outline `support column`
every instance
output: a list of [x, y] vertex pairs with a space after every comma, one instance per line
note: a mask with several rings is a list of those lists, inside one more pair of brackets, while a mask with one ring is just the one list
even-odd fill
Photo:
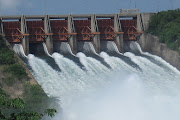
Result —
[[26, 23], [26, 19], [24, 15], [22, 16], [21, 17], [21, 31], [24, 36], [22, 38], [21, 44], [22, 44], [24, 51], [24, 52], [27, 56], [29, 53], [29, 36], [24, 34], [28, 34], [27, 26]]
[[[124, 45], [123, 34], [117, 34], [115, 38], [115, 43], [117, 46], [118, 50], [122, 53], [124, 52]], [[115, 32], [123, 32], [121, 27], [120, 18], [119, 14], [115, 14], [114, 17], [114, 28]]]
[[[69, 36], [68, 42], [70, 46], [73, 53], [73, 54], [77, 54], [77, 42], [76, 35], [72, 35], [74, 34], [70, 35]], [[74, 25], [73, 18], [70, 14], [68, 17], [68, 32], [71, 33], [75, 33], [75, 29]]]
[[2, 18], [0, 18], [0, 34], [4, 35], [3, 34], [4, 32], [3, 31], [3, 27]]
[[137, 29], [141, 31], [144, 31], [144, 27], [142, 18], [142, 14], [140, 13], [138, 13], [137, 16]]
[[[53, 54], [53, 42], [52, 35], [47, 35], [46, 42], [46, 44], [48, 52], [50, 55]], [[50, 20], [48, 15], [46, 15], [44, 19], [44, 29], [47, 34], [50, 33], [52, 33], [50, 24]]]
[[[100, 34], [94, 34], [92, 43], [94, 47], [96, 52], [99, 53], [100, 53]], [[91, 29], [93, 33], [98, 33], [99, 32], [97, 22], [96, 15], [91, 15]]]

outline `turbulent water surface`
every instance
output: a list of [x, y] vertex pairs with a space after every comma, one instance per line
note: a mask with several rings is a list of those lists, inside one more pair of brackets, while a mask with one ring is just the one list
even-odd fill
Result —
[[[30, 54], [25, 56], [21, 45], [14, 45], [14, 49], [23, 59], [30, 68], [30, 70], [38, 82], [42, 87], [48, 96], [55, 97], [60, 100], [59, 104], [63, 110], [52, 119], [57, 120], [180, 120], [180, 72], [159, 57], [146, 53], [141, 52], [140, 48], [137, 43], [132, 43], [132, 49], [138, 49], [139, 54], [134, 54], [130, 52], [126, 52], [124, 55], [118, 52], [116, 48], [112, 49], [114, 44], [110, 44], [109, 52], [113, 50], [122, 56], [127, 57], [134, 64], [139, 67], [137, 68], [116, 56], [112, 56], [105, 52], [102, 52], [98, 55], [92, 51], [93, 54], [102, 58], [103, 62], [107, 63], [110, 67], [108, 67], [102, 63], [102, 61], [93, 57], [87, 56], [82, 52], [80, 52], [76, 55], [72, 55], [79, 60], [83, 67], [81, 67], [74, 61], [59, 53], [54, 53], [51, 55], [47, 54], [46, 57], [53, 59], [55, 63], [60, 69], [55, 69], [43, 58]], [[48, 53], [44, 44], [45, 53]], [[87, 50], [90, 52], [92, 48]]]

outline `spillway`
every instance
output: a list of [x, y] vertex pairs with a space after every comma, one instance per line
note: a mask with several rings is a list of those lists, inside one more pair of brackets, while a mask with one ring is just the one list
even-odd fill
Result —
[[[117, 53], [124, 57], [122, 58], [111, 54], [106, 51], [101, 52], [99, 55], [93, 51], [91, 46], [86, 50], [88, 53], [97, 54], [103, 61], [111, 67], [108, 67], [102, 63], [102, 61], [90, 55], [86, 55], [86, 52], [79, 52], [75, 56], [83, 66], [81, 66], [65, 55], [57, 52], [50, 56], [59, 69], [54, 69], [53, 65], [48, 63], [45, 58], [30, 54], [27, 57], [23, 52], [22, 46], [18, 45], [14, 45], [15, 52], [28, 61], [25, 63], [28, 65], [31, 72], [37, 81], [43, 88], [47, 95], [59, 99], [59, 104], [62, 109], [52, 120], [180, 120], [179, 110], [180, 112], [180, 72], [169, 64], [159, 57], [141, 51], [137, 43], [132, 43], [131, 47], [136, 51], [135, 53], [131, 52], [126, 52], [125, 54]], [[112, 48], [111, 52], [117, 52], [116, 48]], [[126, 62], [123, 58], [127, 58], [132, 62]]]

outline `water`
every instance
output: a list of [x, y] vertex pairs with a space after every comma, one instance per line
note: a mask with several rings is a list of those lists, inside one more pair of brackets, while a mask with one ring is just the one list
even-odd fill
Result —
[[[111, 55], [106, 52], [101, 52], [99, 56], [111, 67], [108, 67], [95, 57], [84, 54], [83, 52], [79, 52], [76, 56], [84, 67], [81, 67], [75, 62], [59, 53], [54, 53], [51, 57], [60, 70], [54, 68], [43, 59], [37, 56], [30, 54], [26, 57], [23, 53], [21, 46], [17, 45], [13, 49], [26, 59], [31, 71], [31, 72], [48, 96], [59, 98], [62, 111], [53, 118], [55, 120], [180, 120], [180, 113], [179, 115], [180, 108], [180, 72], [159, 57], [141, 51], [137, 43], [132, 43], [133, 48], [136, 52], [135, 53], [127, 52], [122, 56], [131, 60], [131, 62], [127, 62], [120, 57]], [[139, 68], [135, 67], [134, 65], [138, 66]], [[93, 51], [88, 49], [87, 51]]]
[[13, 49], [16, 53], [17, 54], [22, 57], [26, 57], [25, 58], [27, 57], [23, 51], [24, 51], [22, 45], [18, 44], [14, 44], [13, 47]]
[[55, 52], [58, 52], [62, 54], [71, 55], [75, 56], [72, 52], [70, 46], [67, 42], [54, 42], [54, 45], [53, 45]]
[[95, 55], [93, 56], [99, 56], [96, 52], [94, 48], [92, 43], [90, 42], [78, 42], [78, 52], [82, 52], [89, 56]]
[[[140, 68], [136, 63], [135, 65], [133, 61], [132, 63], [132, 60], [128, 57], [124, 56], [123, 54], [119, 52], [117, 47], [115, 43], [112, 41], [101, 41], [101, 51], [102, 51], [100, 55], [101, 55], [101, 57], [105, 56], [103, 57], [108, 56], [104, 54], [108, 54], [110, 56], [114, 56], [110, 58], [112, 59], [115, 58], [117, 62], [117, 60], [123, 61], [131, 66], [137, 68], [135, 69], [140, 69]], [[115, 63], [111, 63], [109, 64], [113, 64]], [[106, 58], [105, 60], [107, 60]], [[119, 58], [121, 59], [118, 59]]]
[[103, 51], [109, 54], [113, 54], [116, 55], [117, 54], [121, 54], [122, 55], [119, 51], [115, 43], [113, 42], [115, 41], [101, 41], [101, 51]]

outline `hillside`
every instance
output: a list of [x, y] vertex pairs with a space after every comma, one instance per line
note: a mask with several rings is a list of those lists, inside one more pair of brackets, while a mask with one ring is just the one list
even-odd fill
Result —
[[159, 12], [153, 16], [152, 16], [151, 20], [149, 24], [149, 29], [148, 27], [147, 33], [149, 33], [153, 35], [158, 36], [159, 40], [161, 43], [165, 43], [170, 49], [177, 51], [180, 53], [180, 9], [175, 9], [177, 10], [171, 10]]
[[26, 109], [35, 111], [40, 112], [49, 107], [50, 101], [52, 101], [52, 99], [47, 96], [44, 92], [40, 85], [39, 86], [28, 70], [20, 59], [13, 51], [11, 47], [7, 42], [1, 35], [0, 37], [0, 88], [5, 91], [9, 98], [22, 98], [25, 102], [27, 104]]

